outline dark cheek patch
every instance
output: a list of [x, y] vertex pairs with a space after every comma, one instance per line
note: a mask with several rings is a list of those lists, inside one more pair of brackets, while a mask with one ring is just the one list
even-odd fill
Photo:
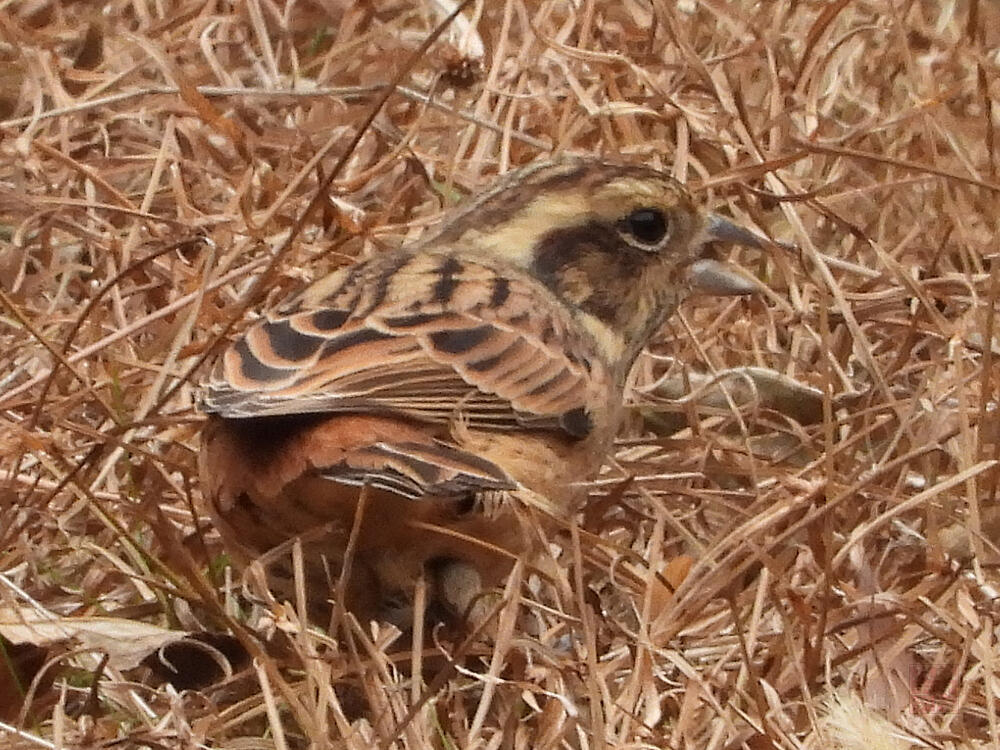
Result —
[[590, 243], [587, 233], [581, 231], [581, 227], [574, 230], [559, 230], [552, 232], [542, 239], [536, 252], [533, 267], [534, 274], [551, 286], [562, 268], [577, 261]]
[[614, 226], [593, 222], [585, 226], [553, 231], [541, 241], [537, 250], [533, 269], [537, 277], [561, 299], [611, 325], [620, 324], [618, 318], [628, 307], [628, 300], [634, 293], [645, 268], [657, 259], [656, 255], [638, 250], [625, 243]]

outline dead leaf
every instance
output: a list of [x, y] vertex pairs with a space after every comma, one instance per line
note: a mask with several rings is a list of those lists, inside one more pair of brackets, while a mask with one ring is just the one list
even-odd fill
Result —
[[190, 635], [185, 631], [169, 630], [142, 622], [108, 617], [61, 617], [44, 613], [32, 608], [1, 607], [0, 612], [0, 634], [15, 644], [29, 643], [39, 647], [48, 647], [68, 643], [109, 655], [109, 665], [122, 670], [134, 668], [148, 655], [166, 645], [182, 639]]

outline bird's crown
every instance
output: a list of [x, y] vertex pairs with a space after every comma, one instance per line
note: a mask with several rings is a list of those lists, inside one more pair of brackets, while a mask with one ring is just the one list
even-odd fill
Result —
[[592, 241], [608, 242], [607, 252], [635, 250], [645, 255], [674, 255], [676, 261], [686, 260], [684, 252], [704, 229], [704, 220], [685, 188], [665, 173], [648, 167], [580, 157], [564, 157], [531, 165], [511, 173], [486, 192], [459, 208], [424, 244], [461, 246], [464, 252], [482, 252], [530, 270], [540, 247], [559, 243], [560, 235], [568, 235], [579, 241], [581, 230], [589, 230]]

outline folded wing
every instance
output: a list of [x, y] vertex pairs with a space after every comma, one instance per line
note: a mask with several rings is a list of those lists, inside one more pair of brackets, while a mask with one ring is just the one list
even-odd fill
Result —
[[[609, 397], [610, 377], [590, 341], [548, 291], [531, 278], [446, 253], [392, 253], [349, 267], [319, 282], [278, 313], [255, 323], [222, 355], [203, 393], [205, 411], [234, 420], [305, 414], [369, 413], [432, 424], [461, 423], [480, 430], [534, 429], [554, 431], [569, 441], [586, 437], [591, 432], [590, 408]], [[363, 463], [367, 475], [345, 466], [340, 481], [378, 481], [408, 496], [417, 496], [445, 480], [451, 489], [501, 488], [503, 473], [476, 456], [465, 455], [456, 445], [441, 443], [439, 450], [400, 444], [374, 446]]]

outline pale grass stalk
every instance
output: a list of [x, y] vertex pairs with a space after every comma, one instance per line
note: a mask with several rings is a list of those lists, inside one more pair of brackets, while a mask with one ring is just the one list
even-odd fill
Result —
[[853, 529], [848, 538], [832, 559], [832, 565], [837, 566], [843, 563], [854, 545], [880, 527], [911, 509], [916, 508], [955, 487], [961, 486], [971, 479], [997, 466], [999, 462], [993, 459], [979, 462], [894, 506], [870, 521]]
[[[202, 298], [206, 291], [212, 291], [243, 277], [247, 276], [250, 271], [266, 264], [268, 258], [258, 258], [210, 282], [206, 287], [187, 294], [133, 322], [127, 326], [114, 332], [66, 357], [66, 361], [70, 364], [83, 361], [116, 342], [134, 335], [151, 324], [186, 307]], [[44, 381], [51, 373], [50, 369], [34, 376], [29, 380], [8, 391], [4, 396], [9, 400]]]
[[254, 669], [261, 688], [261, 695], [265, 704], [270, 732], [273, 739], [276, 750], [288, 750], [287, 743], [277, 704], [271, 689], [268, 670], [258, 663], [254, 663]]
[[483, 691], [468, 734], [468, 743], [473, 746], [477, 743], [491, 705], [498, 680], [513, 639], [520, 599], [518, 593], [522, 585], [524, 574], [524, 560], [518, 559], [508, 576], [503, 596], [504, 605], [500, 612], [489, 670], [483, 678]]
[[[216, 250], [214, 243], [208, 243], [209, 251], [205, 260], [204, 268], [207, 272], [204, 283], [200, 284], [187, 317], [179, 328], [161, 368], [153, 384], [144, 394], [134, 415], [133, 421], [140, 422], [147, 417], [157, 400], [170, 371], [183, 345], [190, 340], [193, 329], [207, 289], [211, 284], [215, 264]], [[124, 453], [124, 447], [119, 446], [112, 450], [89, 489], [94, 490], [103, 483], [104, 479]], [[128, 443], [138, 434], [139, 430], [127, 430], [122, 438], [122, 443]]]
[[52, 750], [56, 750], [58, 745], [19, 728], [0, 721], [0, 732], [15, 736], [27, 743]]

